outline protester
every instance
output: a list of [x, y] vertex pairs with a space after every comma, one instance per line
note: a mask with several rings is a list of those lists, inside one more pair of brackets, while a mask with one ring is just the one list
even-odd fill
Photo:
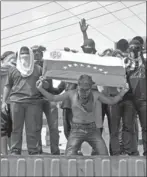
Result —
[[143, 155], [147, 156], [147, 131], [146, 112], [146, 73], [146, 60], [145, 60], [143, 55], [142, 44], [137, 40], [132, 40], [129, 45], [129, 53], [130, 61], [131, 59], [134, 63], [134, 69], [130, 72], [129, 83], [130, 81], [130, 86], [132, 90], [133, 96], [133, 102], [135, 106], [137, 113], [138, 114], [142, 130], [143, 148], [144, 150]]
[[[8, 153], [8, 148], [7, 150], [8, 144], [10, 147], [9, 141], [10, 143], [10, 138], [12, 130], [12, 122], [10, 114], [10, 106], [11, 105], [7, 104], [7, 110], [1, 111], [1, 153], [5, 155]], [[1, 57], [1, 66], [0, 70], [1, 76], [1, 82], [0, 86], [1, 94], [1, 98], [2, 98], [4, 86], [7, 79], [7, 75], [9, 70], [11, 67], [16, 65], [16, 57], [15, 53], [11, 51], [6, 51]]]
[[[95, 43], [93, 39], [89, 39], [87, 34], [87, 30], [89, 25], [87, 24], [85, 19], [82, 19], [80, 23], [79, 21], [81, 31], [83, 35], [84, 44], [81, 47], [84, 53], [91, 54], [96, 54], [97, 50], [95, 48]], [[108, 123], [109, 131], [110, 133], [110, 118], [108, 109], [108, 105], [107, 104], [103, 104], [97, 103], [99, 108], [100, 109], [97, 109], [95, 113], [96, 113], [96, 120], [97, 128], [99, 128], [101, 132], [102, 135], [103, 129], [103, 124], [105, 115], [107, 115]], [[92, 151], [92, 155], [95, 155], [95, 153], [96, 152]], [[111, 149], [109, 145], [109, 150], [111, 155]]]
[[[118, 104], [109, 106], [110, 112], [110, 128], [111, 132], [110, 135], [110, 139], [111, 151], [112, 155], [121, 155], [122, 153], [128, 155], [138, 155], [138, 151], [133, 149], [135, 149], [135, 147], [132, 147], [133, 141], [135, 123], [134, 118], [136, 114], [136, 112], [132, 101], [133, 97], [131, 89], [129, 89], [129, 91], [125, 94], [123, 98]], [[112, 88], [109, 87], [105, 88], [103, 93], [108, 96], [114, 96], [118, 94], [118, 88]], [[111, 56], [122, 57], [122, 59], [124, 58], [123, 53], [118, 50], [114, 51], [109, 49], [107, 54], [104, 50], [104, 55], [102, 56], [107, 56], [107, 55]], [[121, 117], [122, 119], [122, 126], [123, 124], [122, 131], [122, 142], [120, 145], [119, 132], [119, 128], [121, 128], [120, 122], [121, 124]], [[129, 76], [128, 72], [128, 69], [125, 70], [127, 70], [126, 75], [127, 73], [127, 81]], [[123, 150], [124, 152], [121, 151], [121, 146], [123, 143]]]
[[[44, 114], [45, 114], [47, 121], [49, 129], [50, 135], [50, 144], [51, 154], [55, 155], [59, 155], [60, 154], [59, 145], [59, 139], [58, 122], [58, 111], [57, 107], [54, 106], [55, 109], [51, 109], [51, 105], [50, 102], [45, 100], [42, 106]], [[38, 46], [36, 45], [32, 47], [32, 51], [33, 49], [35, 63], [43, 67], [43, 52], [47, 51], [45, 50], [47, 49], [43, 46]], [[51, 92], [53, 94], [60, 94], [65, 88], [65, 83], [63, 82], [60, 83], [58, 87], [59, 88], [54, 88], [53, 85], [52, 79], [44, 78], [42, 76], [42, 79], [48, 83], [46, 90]], [[43, 153], [42, 149], [41, 132], [42, 127], [42, 123], [41, 121], [41, 125], [39, 121], [38, 125], [40, 130], [40, 135], [39, 150], [40, 154], [42, 154]]]
[[128, 91], [127, 87], [122, 89], [120, 93], [116, 96], [113, 98], [108, 98], [106, 97], [102, 94], [97, 91], [92, 91], [92, 88], [93, 82], [91, 77], [86, 75], [81, 75], [78, 81], [78, 85], [77, 89], [66, 92], [60, 95], [53, 95], [47, 92], [42, 86], [42, 82], [41, 80], [37, 81], [36, 85], [38, 89], [48, 100], [53, 101], [57, 101], [55, 102], [62, 101], [68, 99], [70, 99], [72, 107], [73, 118], [72, 121], [72, 129], [69, 136], [65, 154], [68, 155], [76, 155], [78, 150], [80, 149], [81, 145], [84, 141], [87, 141], [92, 147], [97, 154], [102, 155], [106, 155], [108, 154], [106, 146], [100, 132], [96, 127], [95, 121], [95, 117], [96, 101], [105, 102], [103, 103], [110, 104], [115, 104], [122, 99], [123, 95]]
[[34, 56], [32, 50], [25, 46], [24, 46], [22, 47], [21, 47], [17, 54], [17, 60], [16, 67], [11, 67], [9, 71], [8, 72], [8, 77], [4, 88], [2, 106], [2, 111], [6, 110], [7, 104], [7, 99], [9, 95], [10, 109], [12, 118], [12, 122], [11, 145], [11, 154], [15, 155], [19, 155], [21, 154], [22, 146], [22, 135], [24, 123], [25, 121], [26, 134], [28, 151], [29, 155], [39, 154], [38, 153], [38, 148], [37, 148], [39, 131], [37, 125], [36, 120], [40, 120], [41, 123], [42, 115], [42, 103], [43, 99], [42, 96], [36, 87], [36, 82], [42, 74], [42, 71], [40, 66], [34, 64]]

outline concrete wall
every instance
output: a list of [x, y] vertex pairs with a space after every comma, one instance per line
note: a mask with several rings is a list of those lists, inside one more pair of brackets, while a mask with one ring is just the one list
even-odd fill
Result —
[[143, 176], [141, 177], [146, 176], [146, 161], [145, 157], [125, 157], [127, 156], [121, 157], [101, 157], [97, 156], [91, 157], [70, 157], [70, 158], [63, 156], [41, 156], [23, 157], [17, 158], [19, 157], [14, 157], [8, 156], [10, 157], [2, 157], [1, 160], [1, 176], [43, 176], [97, 176]]

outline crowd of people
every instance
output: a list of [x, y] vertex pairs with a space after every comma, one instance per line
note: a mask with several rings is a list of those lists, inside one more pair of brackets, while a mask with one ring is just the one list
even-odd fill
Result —
[[[125, 155], [140, 155], [138, 148], [138, 123], [137, 119], [139, 119], [142, 128], [143, 154], [145, 157], [147, 154], [147, 145], [146, 98], [146, 59], [143, 54], [143, 46], [144, 40], [140, 37], [134, 37], [129, 44], [124, 46], [125, 50], [121, 49], [121, 50], [106, 49], [102, 54], [97, 53], [97, 52], [94, 40], [89, 38], [87, 34], [88, 26], [85, 19], [82, 19], [80, 23], [80, 28], [83, 35], [84, 44], [81, 46], [84, 53], [98, 55], [102, 57], [107, 56], [120, 57], [125, 63], [127, 85], [123, 88], [109, 87], [104, 87], [96, 86], [91, 77], [85, 74], [80, 76], [76, 84], [64, 82], [62, 81], [57, 88], [54, 88], [52, 79], [42, 76], [43, 60], [43, 54], [46, 49], [45, 47], [36, 45], [30, 48], [26, 46], [21, 47], [18, 52], [6, 51], [1, 57], [1, 97], [2, 101], [1, 108], [1, 154], [5, 155], [8, 154], [7, 147], [9, 143], [10, 155], [21, 155], [22, 151], [22, 136], [24, 124], [25, 122], [25, 127], [28, 152], [29, 155], [43, 154], [42, 146], [41, 133], [43, 121], [43, 113], [45, 114], [50, 132], [50, 142], [51, 154], [56, 155], [60, 155], [59, 142], [58, 118], [56, 102], [62, 102], [61, 107], [63, 111], [63, 119], [64, 133], [67, 140], [65, 155], [82, 155], [81, 146], [84, 141], [88, 142], [92, 146], [92, 151], [91, 155], [110, 155], [114, 156]], [[109, 150], [107, 148], [104, 140], [102, 137], [104, 118], [106, 114], [107, 117], [110, 137]], [[66, 47], [64, 51], [69, 51]], [[8, 143], [8, 138], [11, 141]]]

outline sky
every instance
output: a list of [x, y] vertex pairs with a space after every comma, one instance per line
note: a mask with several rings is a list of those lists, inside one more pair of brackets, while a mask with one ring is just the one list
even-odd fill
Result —
[[[113, 48], [114, 42], [119, 40], [121, 38], [131, 38], [137, 35], [146, 36], [146, 6], [145, 1], [67, 1], [25, 1], [5, 1], [7, 2], [2, 1], [1, 10], [1, 39], [2, 52], [8, 50], [17, 50], [20, 45], [26, 45], [31, 46], [35, 44], [41, 44], [49, 48], [57, 48], [62, 49], [67, 46], [74, 49], [81, 50], [80, 46], [82, 45], [83, 41], [82, 35], [80, 31], [79, 24], [80, 19], [84, 18], [91, 19], [86, 22], [90, 25], [88, 29], [88, 36], [94, 39], [96, 43], [97, 50], [103, 50], [109, 47]], [[40, 20], [35, 20], [35, 19], [41, 18]], [[42, 18], [40, 17], [45, 17], [47, 18]], [[23, 23], [26, 24], [19, 25]], [[20, 42], [15, 42], [20, 40]], [[30, 38], [26, 40], [26, 38]]]
[[79, 26], [79, 22], [82, 18], [86, 19], [89, 25], [88, 30], [88, 37], [94, 39], [96, 44], [96, 48], [100, 53], [107, 48], [114, 48], [114, 42], [116, 42], [122, 38], [130, 39], [136, 36], [146, 36], [146, 6], [145, 1], [67, 1], [1, 1], [1, 51], [2, 53], [8, 50], [17, 51], [18, 48], [24, 45], [31, 47], [33, 45], [44, 45], [48, 50], [55, 49], [62, 49], [65, 47], [67, 47], [81, 51], [81, 47], [80, 47], [83, 43], [83, 37]]

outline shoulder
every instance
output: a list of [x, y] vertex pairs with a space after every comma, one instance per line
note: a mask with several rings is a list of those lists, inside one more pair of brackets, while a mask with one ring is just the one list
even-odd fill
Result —
[[99, 96], [99, 94], [98, 90], [96, 91], [97, 90], [93, 90], [92, 93], [94, 97], [95, 100], [97, 100]]
[[75, 94], [76, 93], [76, 89], [72, 89], [74, 90], [68, 90], [67, 93], [71, 95]]
[[14, 66], [13, 66], [9, 68], [8, 73], [9, 76], [14, 76], [12, 75], [17, 73], [18, 75], [20, 73], [16, 67]]
[[73, 98], [76, 93], [76, 89], [72, 90], [70, 90], [66, 91], [68, 95], [69, 98], [72, 99], [73, 99]]
[[40, 65], [36, 64], [34, 64], [34, 69], [42, 70], [42, 67]]

